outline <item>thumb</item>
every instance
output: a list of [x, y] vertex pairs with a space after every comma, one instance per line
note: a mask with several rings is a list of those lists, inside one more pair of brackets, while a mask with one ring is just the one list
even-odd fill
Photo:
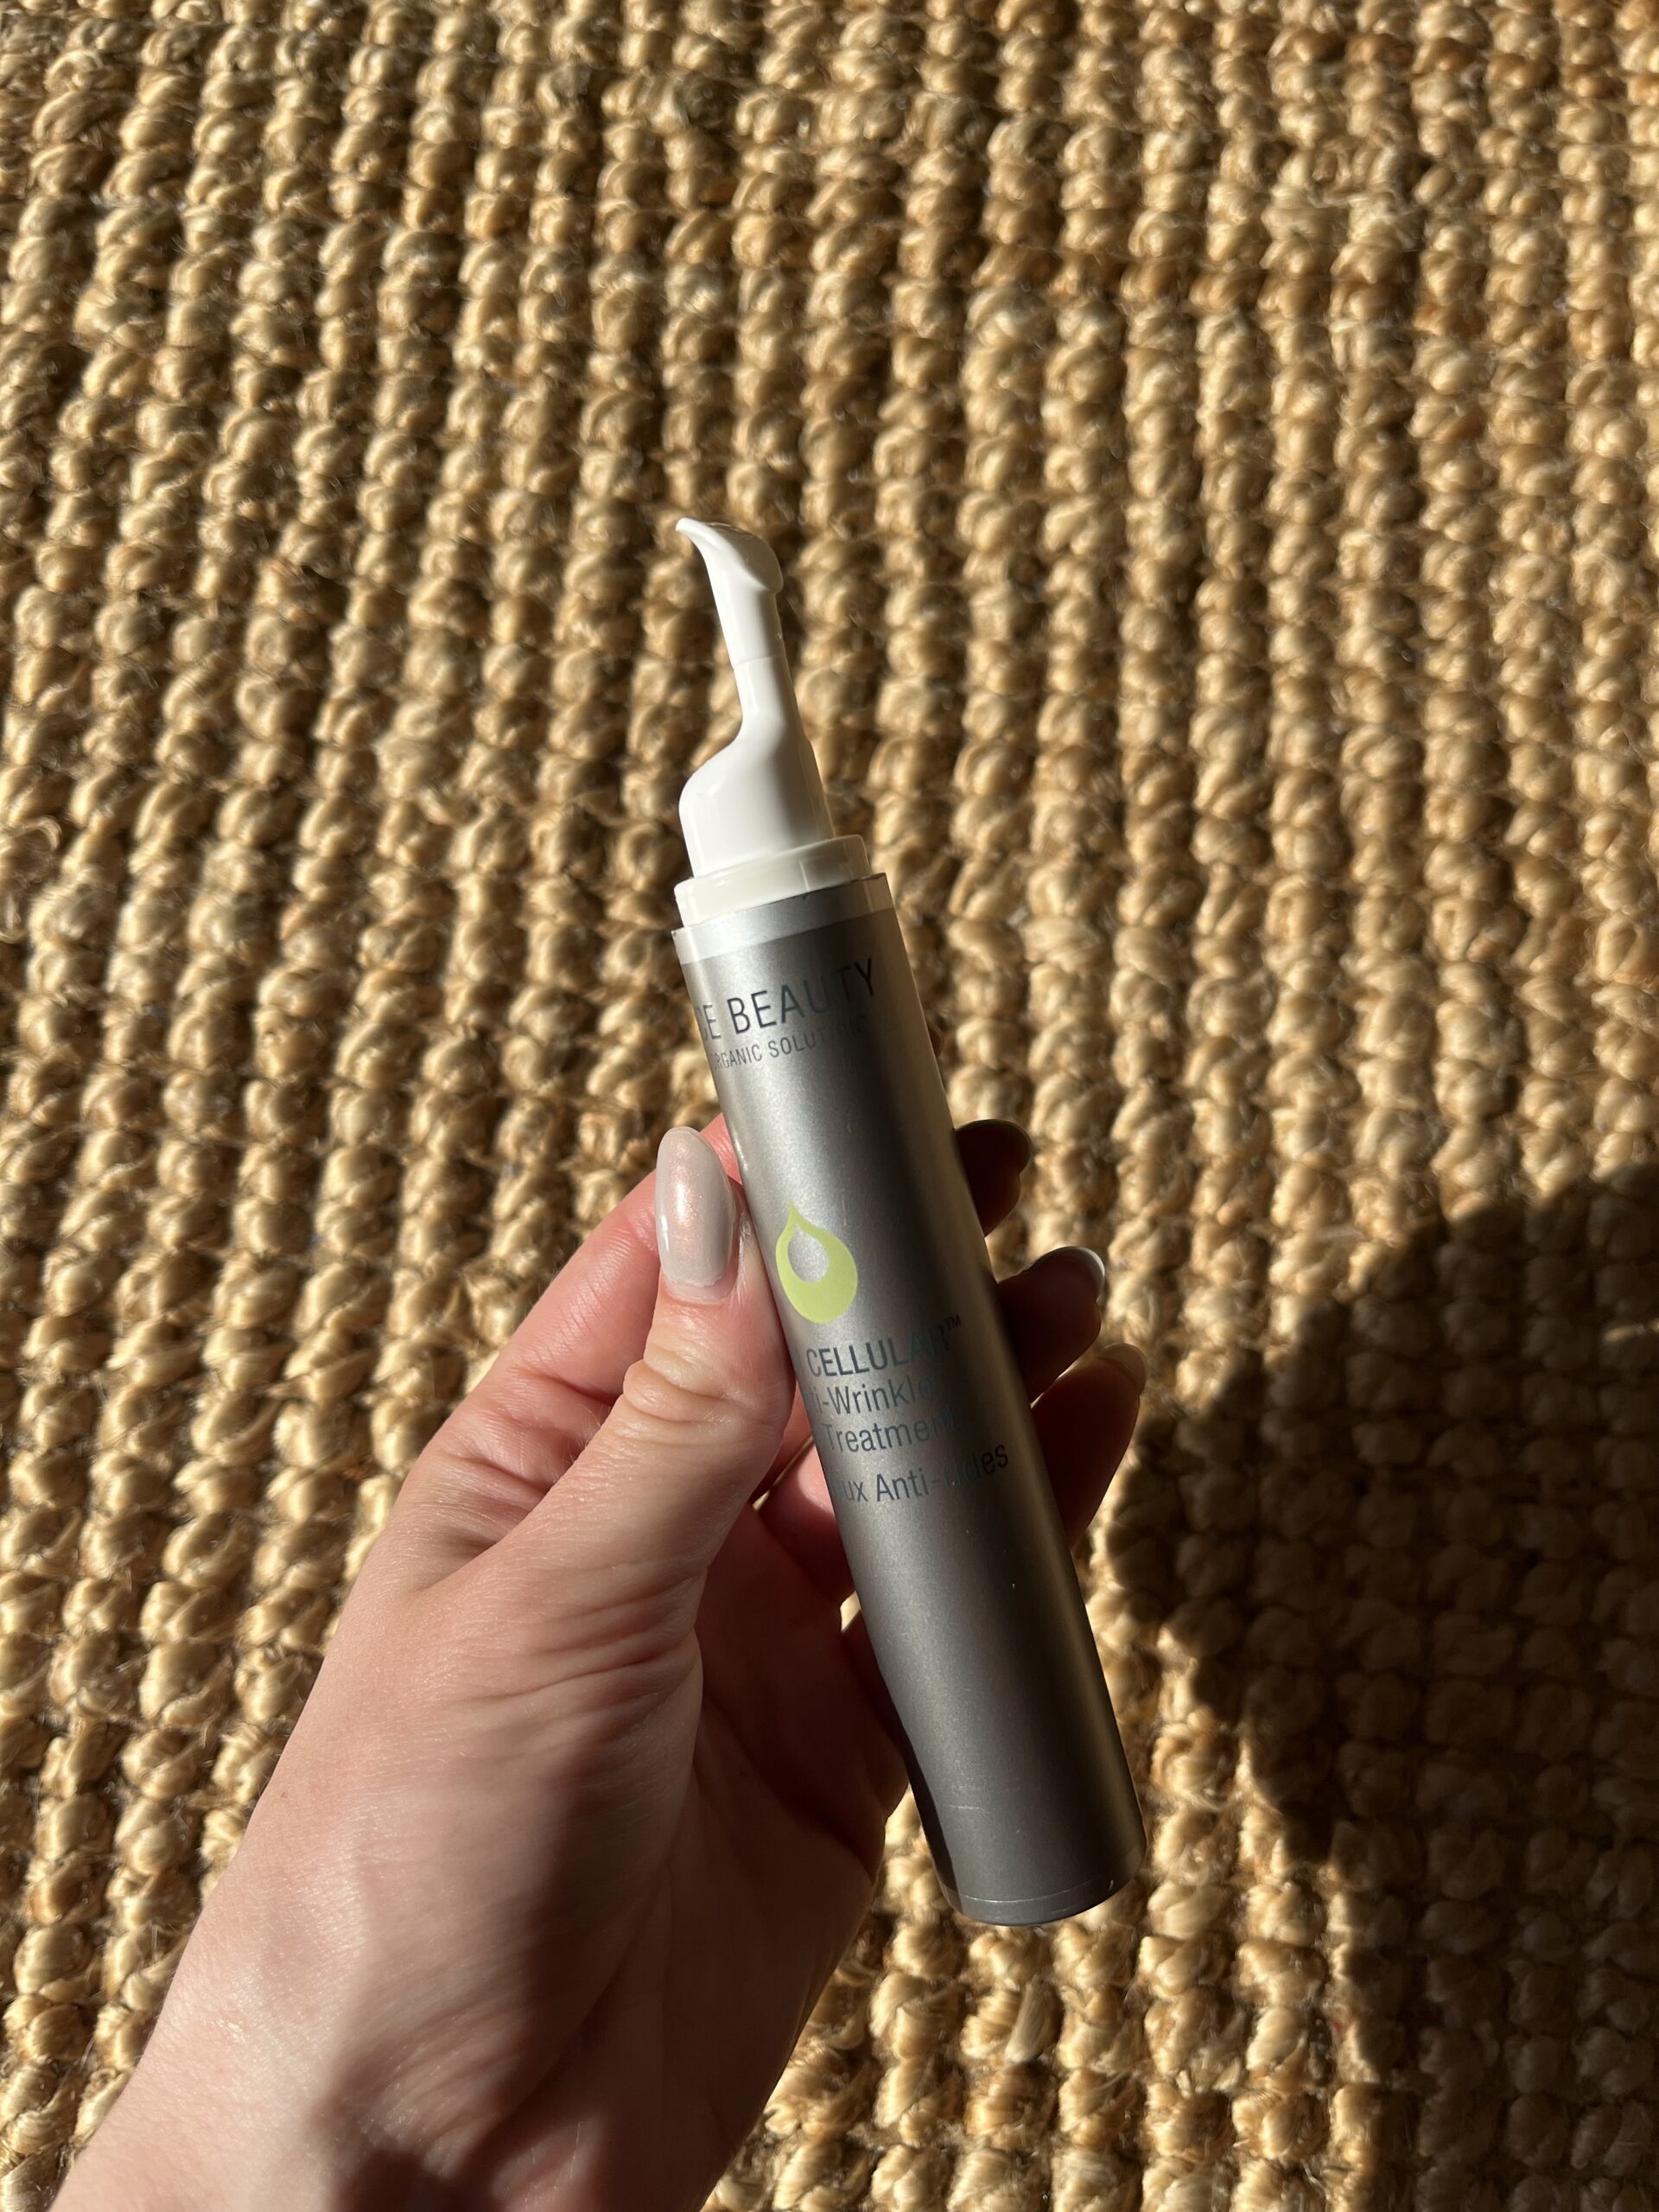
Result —
[[656, 1163], [655, 1208], [661, 1279], [646, 1344], [597, 1433], [508, 1541], [537, 1554], [537, 1571], [554, 1578], [602, 1576], [609, 1602], [676, 1592], [694, 1610], [702, 1579], [776, 1455], [792, 1402], [793, 1380], [753, 1224], [742, 1197], [712, 1147], [694, 1129], [677, 1127], [664, 1136]]

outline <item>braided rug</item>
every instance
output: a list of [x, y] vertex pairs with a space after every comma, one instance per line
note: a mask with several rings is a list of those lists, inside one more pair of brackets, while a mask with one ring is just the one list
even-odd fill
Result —
[[1109, 1327], [1154, 1357], [1139, 1447], [1081, 1556], [1153, 1834], [1144, 1875], [1114, 1904], [1051, 1931], [985, 1931], [949, 1916], [906, 1811], [874, 1912], [716, 2199], [726, 2212], [1645, 2212], [1659, 2157], [1659, 929], [1651, 717], [1659, 687], [1659, 11], [1650, 0], [11, 0], [0, 12], [0, 770], [3, 1518], [0, 1522], [1, 2212], [37, 2209], [137, 2058], [203, 1891], [229, 1858], [312, 1680], [341, 1594], [423, 1441], [555, 1268], [710, 1094], [669, 942], [679, 783], [733, 719], [702, 579], [672, 518], [720, 515], [770, 536], [787, 569], [804, 701], [840, 814], [892, 875], [958, 1113], [1022, 1118], [1039, 1145], [1027, 1209], [997, 1254], [1088, 1238], [1110, 1259]]

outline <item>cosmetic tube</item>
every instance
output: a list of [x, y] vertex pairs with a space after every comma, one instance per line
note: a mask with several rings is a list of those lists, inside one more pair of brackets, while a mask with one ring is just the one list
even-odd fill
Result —
[[682, 521], [708, 569], [744, 714], [737, 736], [689, 779], [680, 811], [693, 874], [677, 890], [683, 925], [675, 938], [876, 1661], [902, 1729], [906, 1764], [939, 1877], [956, 1910], [975, 1921], [1026, 1925], [1076, 1914], [1121, 1889], [1141, 1861], [1144, 1833], [1096, 1646], [962, 1166], [942, 1082], [885, 877], [870, 872], [861, 839], [836, 836], [795, 702], [775, 606], [782, 575], [764, 543], [720, 525]]

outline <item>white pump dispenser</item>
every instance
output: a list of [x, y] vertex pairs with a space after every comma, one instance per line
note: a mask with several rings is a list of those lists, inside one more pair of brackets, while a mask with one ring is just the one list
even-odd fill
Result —
[[861, 838], [836, 836], [816, 760], [802, 725], [783, 644], [775, 595], [783, 581], [776, 556], [764, 542], [733, 528], [687, 518], [677, 524], [702, 556], [713, 590], [721, 631], [737, 682], [742, 716], [736, 737], [690, 776], [681, 796], [681, 823], [694, 875], [677, 889], [680, 912], [687, 924], [866, 876], [869, 861]]

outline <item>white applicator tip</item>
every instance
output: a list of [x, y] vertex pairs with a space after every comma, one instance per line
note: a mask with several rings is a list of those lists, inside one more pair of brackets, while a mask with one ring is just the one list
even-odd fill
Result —
[[676, 524], [677, 531], [707, 554], [711, 554], [717, 559], [736, 561], [763, 590], [774, 594], [783, 588], [782, 570], [775, 555], [766, 541], [731, 526], [683, 517]]
[[[804, 855], [827, 855], [811, 866], [849, 868], [854, 860], [834, 834], [816, 760], [801, 724], [779, 626], [775, 595], [783, 580], [777, 557], [763, 541], [730, 527], [686, 518], [677, 527], [696, 546], [708, 572], [723, 639], [736, 677], [743, 717], [734, 739], [690, 777], [681, 798], [681, 821], [695, 877], [702, 878], [760, 865], [769, 873], [726, 885], [721, 895], [764, 895], [762, 883], [800, 880]], [[690, 904], [696, 906], [713, 894], [692, 893]]]
[[780, 567], [772, 550], [760, 539], [725, 525], [683, 518], [676, 528], [696, 547], [702, 558], [714, 594], [722, 637], [734, 671], [755, 661], [776, 662], [782, 686], [790, 684], [774, 597], [784, 582]]

